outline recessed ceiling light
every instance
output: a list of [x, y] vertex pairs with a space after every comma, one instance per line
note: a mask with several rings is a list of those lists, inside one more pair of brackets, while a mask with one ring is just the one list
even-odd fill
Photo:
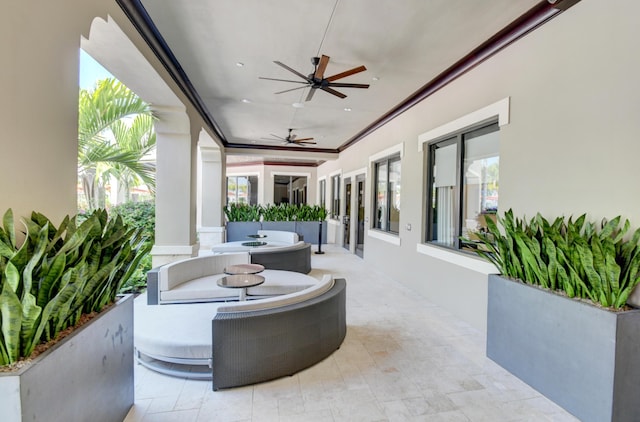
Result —
[[236, 62], [236, 66], [239, 67], [243, 67], [244, 65], [244, 63], [240, 62]]
[[371, 79], [374, 81], [378, 81], [380, 78], [376, 76]]
[[295, 108], [304, 108], [304, 103], [296, 102], [291, 105]]
[[344, 111], [349, 112], [353, 110], [349, 107], [345, 107], [344, 110]]
[[241, 102], [246, 103], [250, 103], [252, 102], [248, 99], [245, 98], [241, 100]]

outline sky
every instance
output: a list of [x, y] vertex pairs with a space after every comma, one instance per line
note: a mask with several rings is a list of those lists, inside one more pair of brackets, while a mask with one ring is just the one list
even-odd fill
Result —
[[97, 80], [108, 78], [112, 78], [115, 77], [111, 74], [88, 54], [84, 50], [80, 49], [80, 74], [79, 87], [82, 89], [92, 90], [94, 87]]

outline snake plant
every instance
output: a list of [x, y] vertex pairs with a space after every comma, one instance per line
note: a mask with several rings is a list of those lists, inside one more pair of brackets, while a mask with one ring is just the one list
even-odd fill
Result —
[[109, 218], [105, 210], [96, 210], [81, 223], [77, 217], [65, 217], [57, 229], [50, 220], [40, 213], [33, 212], [29, 219], [22, 219], [25, 229], [25, 240], [20, 246], [16, 240], [13, 212], [9, 209], [4, 215], [0, 235], [0, 366], [10, 364], [30, 355], [38, 344], [54, 339], [62, 330], [75, 325], [83, 314], [100, 311], [107, 305], [115, 301], [120, 287], [134, 272], [139, 262], [149, 251], [138, 229], [132, 229], [124, 224], [121, 217]]
[[[622, 222], [620, 216], [609, 221], [603, 220], [599, 226], [586, 220], [586, 216], [582, 215], [576, 219], [559, 217], [550, 222], [538, 214], [528, 222], [515, 217], [510, 209], [502, 217], [497, 217], [496, 222], [486, 217], [487, 232], [477, 233], [481, 243], [475, 250], [478, 255], [493, 263], [504, 276], [521, 280], [526, 283], [564, 292], [567, 296], [587, 299], [606, 307], [618, 309], [623, 307], [632, 291], [640, 281], [640, 227], [630, 236], [626, 236], [630, 226], [628, 219]], [[464, 239], [469, 245], [470, 239]]]

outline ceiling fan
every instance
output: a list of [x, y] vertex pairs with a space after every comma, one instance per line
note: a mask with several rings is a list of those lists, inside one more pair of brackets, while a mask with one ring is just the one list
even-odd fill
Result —
[[269, 134], [273, 137], [278, 138], [276, 139], [266, 138], [262, 138], [262, 139], [275, 141], [276, 140], [280, 141], [284, 141], [285, 145], [288, 144], [296, 144], [300, 145], [311, 144], [316, 144], [316, 142], [312, 142], [314, 138], [310, 137], [306, 138], [297, 138], [298, 135], [292, 134], [293, 129], [288, 129], [289, 132], [286, 138], [273, 134]]
[[320, 57], [313, 57], [311, 60], [315, 70], [307, 76], [278, 61], [273, 62], [303, 79], [304, 81], [259, 77], [259, 79], [271, 80], [304, 84], [304, 86], [281, 91], [275, 94], [279, 94], [308, 87], [311, 88], [305, 100], [310, 101], [318, 88], [340, 98], [344, 98], [348, 96], [334, 89], [335, 88], [368, 88], [369, 84], [346, 83], [334, 82], [335, 81], [366, 70], [366, 67], [362, 65], [351, 69], [325, 78], [324, 73], [331, 57], [324, 55]]

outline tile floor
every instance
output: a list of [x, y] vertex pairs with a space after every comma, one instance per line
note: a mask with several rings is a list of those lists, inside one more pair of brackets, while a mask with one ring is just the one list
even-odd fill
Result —
[[158, 374], [137, 365], [135, 369], [135, 403], [124, 422], [160, 422], [253, 421], [257, 422], [420, 421], [482, 421], [491, 422], [514, 421], [577, 421], [573, 417], [484, 356], [484, 335], [378, 271], [368, 268], [361, 259], [336, 246], [326, 245], [325, 254], [312, 256], [313, 276], [327, 272], [347, 280], [347, 336], [341, 348], [324, 361], [293, 376], [257, 385], [213, 392], [209, 382], [178, 379]]

